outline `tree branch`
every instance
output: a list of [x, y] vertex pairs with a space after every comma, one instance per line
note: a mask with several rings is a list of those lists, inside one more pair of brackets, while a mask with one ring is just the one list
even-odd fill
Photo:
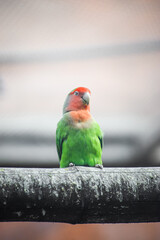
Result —
[[160, 221], [160, 168], [105, 168], [104, 170], [88, 167], [74, 167], [63, 169], [41, 169], [9, 168], [0, 169], [0, 221], [32, 221], [53, 222], [82, 223], [116, 223], [139, 222], [153, 222]]

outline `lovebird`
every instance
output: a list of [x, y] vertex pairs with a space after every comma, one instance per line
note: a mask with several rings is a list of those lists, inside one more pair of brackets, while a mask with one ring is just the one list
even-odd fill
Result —
[[60, 168], [70, 167], [75, 166], [84, 166], [104, 168], [103, 167], [101, 155], [102, 156], [103, 135], [99, 125], [91, 115], [90, 112], [90, 100], [91, 92], [88, 88], [82, 87], [78, 87], [70, 92], [67, 97], [64, 103], [63, 110], [63, 117], [58, 123], [56, 131], [56, 143], [60, 164]]

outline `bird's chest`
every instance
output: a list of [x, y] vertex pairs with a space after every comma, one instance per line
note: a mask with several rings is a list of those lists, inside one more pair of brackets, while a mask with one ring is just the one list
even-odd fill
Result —
[[78, 130], [79, 129], [86, 129], [90, 128], [91, 124], [91, 122], [89, 121], [82, 121], [84, 122], [80, 121], [75, 121], [77, 122], [73, 122], [73, 127]]
[[84, 111], [82, 110], [80, 111], [74, 111], [70, 113], [70, 119], [73, 127], [79, 129], [89, 128], [91, 125], [91, 123], [92, 119], [90, 113], [88, 111]]

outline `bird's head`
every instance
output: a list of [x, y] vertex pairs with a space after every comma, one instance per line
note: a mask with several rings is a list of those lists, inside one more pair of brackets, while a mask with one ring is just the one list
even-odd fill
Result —
[[74, 111], [82, 110], [86, 110], [90, 111], [90, 107], [89, 102], [90, 104], [90, 99], [91, 91], [87, 88], [83, 87], [79, 87], [73, 90], [68, 94], [63, 107], [63, 114], [67, 112]]

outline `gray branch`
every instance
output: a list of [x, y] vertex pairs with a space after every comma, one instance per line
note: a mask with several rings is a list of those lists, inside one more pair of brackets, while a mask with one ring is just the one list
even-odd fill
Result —
[[84, 223], [116, 223], [139, 222], [156, 222], [160, 221], [160, 168], [110, 168], [100, 169], [85, 167], [74, 167], [63, 169], [41, 169], [9, 168], [0, 169], [0, 221], [34, 221], [51, 222]]

